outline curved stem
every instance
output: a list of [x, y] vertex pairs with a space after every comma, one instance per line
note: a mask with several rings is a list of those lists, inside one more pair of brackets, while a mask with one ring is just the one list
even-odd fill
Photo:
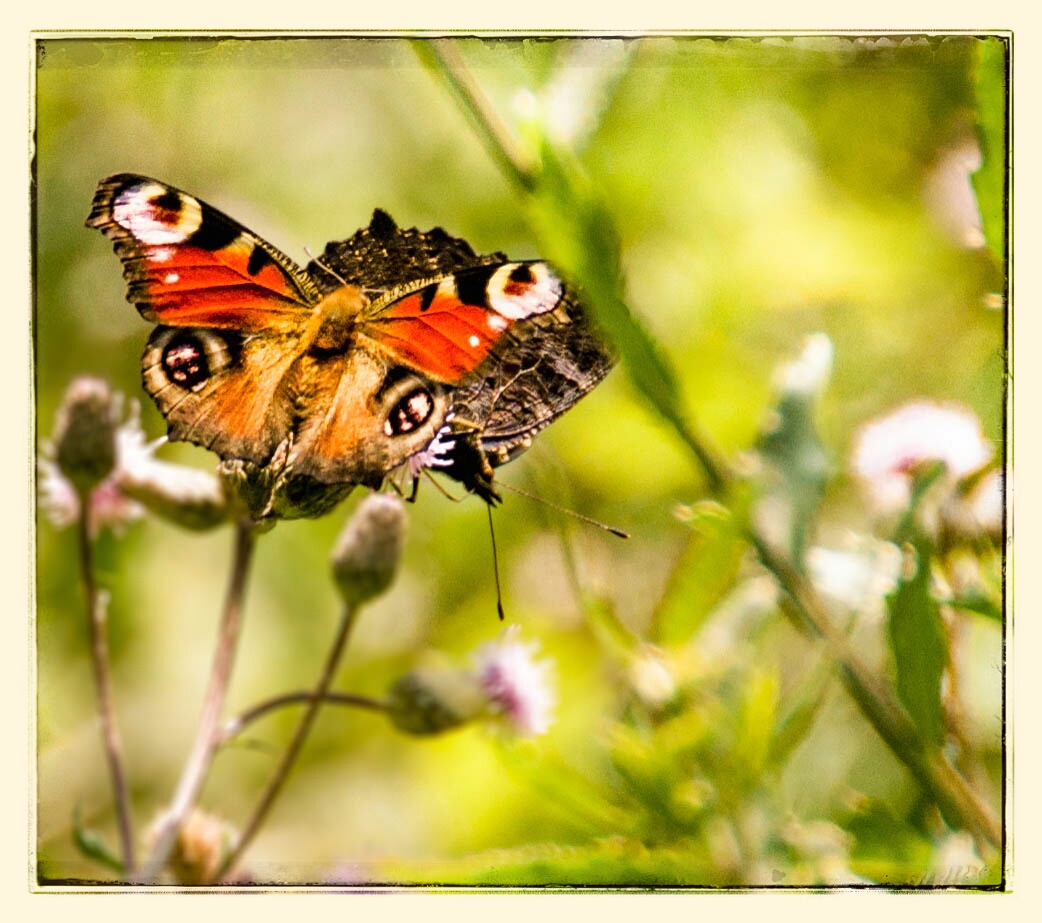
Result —
[[328, 695], [328, 691], [355, 619], [358, 606], [348, 603], [343, 610], [337, 632], [315, 689], [308, 697], [308, 704], [287, 747], [266, 788], [236, 843], [214, 876], [214, 881], [219, 881], [235, 865], [250, 843], [264, 820], [285, 783], [318, 713], [319, 708]]
[[[223, 728], [220, 739], [220, 745], [224, 745], [237, 736], [250, 724], [271, 712], [287, 706], [307, 704], [314, 700], [316, 693], [309, 691], [297, 691], [280, 695], [261, 702], [228, 721]], [[359, 694], [332, 692], [327, 692], [321, 697], [323, 704], [356, 707], [376, 711], [384, 711], [387, 707], [386, 702]]]
[[82, 514], [79, 518], [79, 536], [81, 577], [84, 585], [91, 645], [91, 656], [103, 742], [109, 769], [119, 827], [123, 865], [126, 872], [131, 872], [135, 863], [134, 842], [127, 783], [123, 765], [122, 747], [115, 716], [114, 697], [106, 630], [106, 600], [95, 582], [92, 540], [89, 521], [89, 496], [80, 496]]
[[242, 520], [237, 524], [232, 572], [219, 631], [218, 639], [202, 713], [193, 748], [184, 768], [178, 787], [159, 825], [154, 845], [139, 877], [143, 882], [151, 882], [159, 875], [169, 858], [182, 822], [194, 804], [202, 788], [220, 737], [220, 718], [229, 685], [242, 622], [243, 603], [246, 581], [256, 542], [256, 532], [252, 521]]

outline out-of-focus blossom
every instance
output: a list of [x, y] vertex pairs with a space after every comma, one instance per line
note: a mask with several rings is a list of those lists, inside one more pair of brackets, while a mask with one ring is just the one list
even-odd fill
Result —
[[545, 733], [550, 726], [555, 699], [549, 676], [551, 666], [548, 661], [534, 658], [539, 645], [535, 642], [526, 643], [519, 641], [517, 626], [512, 626], [503, 632], [500, 638], [484, 645], [474, 654], [479, 681], [488, 699], [489, 707], [518, 736], [528, 737]]
[[966, 408], [922, 400], [908, 403], [862, 427], [852, 457], [853, 470], [862, 483], [876, 513], [884, 517], [908, 508], [915, 473], [923, 465], [933, 461], [944, 462], [949, 484], [977, 471], [991, 460], [994, 448], [983, 435], [979, 419]]
[[828, 382], [832, 367], [834, 351], [833, 345], [829, 337], [823, 333], [816, 333], [807, 337], [800, 355], [796, 359], [781, 366], [777, 373], [777, 387], [784, 392], [811, 395], [819, 394]]
[[895, 589], [900, 572], [902, 558], [900, 550], [895, 544], [864, 537], [851, 536], [850, 548], [838, 549], [815, 546], [809, 549], [806, 556], [806, 564], [815, 587], [825, 596], [852, 611], [883, 615], [882, 600]]
[[539, 127], [551, 141], [569, 146], [578, 151], [585, 147], [593, 136], [605, 109], [609, 105], [616, 85], [626, 71], [634, 46], [622, 39], [604, 39], [594, 42], [576, 42], [566, 50], [566, 57], [538, 94], [526, 89], [518, 92], [512, 101], [514, 110], [521, 122]]
[[924, 879], [924, 883], [935, 885], [948, 885], [952, 886], [974, 884], [985, 880], [988, 876], [988, 868], [976, 849], [971, 835], [964, 830], [948, 836], [938, 844], [931, 865], [931, 869]]
[[836, 825], [825, 821], [800, 821], [792, 820], [781, 831], [783, 841], [798, 853], [802, 861], [798, 870], [800, 879], [806, 875], [807, 881], [796, 880], [797, 874], [792, 875], [787, 883], [800, 884], [816, 884], [834, 886], [872, 883], [851, 871], [848, 863], [849, 851], [852, 844], [852, 837]]
[[923, 187], [924, 202], [937, 224], [954, 242], [963, 247], [977, 249], [985, 245], [980, 211], [970, 176], [982, 166], [982, 154], [977, 140], [970, 136], [947, 148], [943, 152], [927, 175]]
[[649, 645], [644, 645], [629, 663], [628, 673], [630, 682], [635, 692], [645, 704], [653, 708], [660, 708], [673, 700], [677, 693], [677, 683], [663, 652]]

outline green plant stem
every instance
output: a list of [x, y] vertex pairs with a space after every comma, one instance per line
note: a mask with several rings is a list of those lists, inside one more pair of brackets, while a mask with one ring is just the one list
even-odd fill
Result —
[[[288, 693], [262, 701], [226, 723], [222, 732], [220, 742], [222, 746], [240, 734], [248, 725], [270, 713], [284, 707], [311, 703], [315, 697], [315, 693], [311, 691], [298, 691]], [[385, 711], [388, 705], [381, 700], [358, 694], [334, 692], [327, 692], [321, 697], [324, 704], [360, 708], [375, 711]]]
[[237, 523], [231, 576], [225, 602], [208, 686], [194, 744], [171, 802], [159, 823], [153, 848], [139, 876], [140, 881], [152, 883], [160, 874], [168, 861], [181, 825], [196, 801], [204, 783], [220, 738], [220, 717], [227, 694], [242, 624], [243, 606], [246, 582], [256, 543], [257, 532], [252, 521], [244, 519]]
[[81, 574], [86, 598], [92, 664], [103, 743], [108, 764], [118, 822], [124, 872], [131, 873], [135, 863], [133, 827], [131, 818], [129, 793], [123, 765], [122, 746], [115, 715], [114, 695], [106, 630], [106, 601], [96, 585], [89, 519], [89, 496], [83, 494], [80, 498], [82, 514], [79, 518], [79, 536]]
[[443, 75], [447, 85], [461, 107], [474, 123], [490, 154], [498, 163], [505, 174], [523, 191], [531, 191], [535, 184], [533, 166], [474, 80], [459, 53], [454, 41], [446, 39], [415, 40], [414, 47], [418, 54]]
[[[883, 680], [857, 656], [833, 625], [830, 615], [807, 577], [771, 547], [766, 538], [751, 526], [747, 534], [763, 565], [774, 577], [791, 603], [782, 609], [799, 630], [822, 636], [850, 695], [877, 732], [950, 819], [998, 848], [1003, 837], [1000, 820], [974, 794], [968, 784], [939, 750], [927, 747], [916, 732], [913, 723]], [[420, 51], [446, 81], [458, 101], [471, 116], [483, 141], [506, 173], [526, 193], [533, 191], [537, 174], [531, 165], [518, 157], [486, 98], [473, 80], [455, 49], [446, 43]], [[723, 501], [727, 499], [728, 487], [740, 479], [723, 455], [692, 426], [672, 413], [662, 413], [705, 472], [712, 492]]]
[[978, 797], [940, 749], [925, 744], [912, 721], [883, 680], [866, 665], [849, 646], [847, 639], [836, 629], [818, 594], [806, 577], [753, 531], [750, 538], [763, 564], [780, 584], [790, 603], [782, 609], [797, 626], [807, 625], [824, 640], [829, 654], [838, 666], [845, 687], [859, 708], [894, 754], [902, 761], [921, 785], [950, 819], [997, 848], [1001, 845], [1002, 830], [1000, 821]]
[[308, 697], [308, 704], [283, 755], [259, 801], [236, 842], [214, 876], [214, 881], [219, 881], [233, 868], [247, 848], [269, 812], [286, 781], [313, 724], [321, 705], [327, 698], [331, 684], [359, 608], [349, 602], [343, 609], [336, 635], [315, 688]]

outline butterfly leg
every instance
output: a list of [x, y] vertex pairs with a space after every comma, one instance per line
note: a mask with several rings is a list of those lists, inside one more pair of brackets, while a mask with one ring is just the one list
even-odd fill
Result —
[[482, 447], [480, 426], [460, 418], [458, 412], [451, 423], [451, 433], [455, 443], [451, 453], [451, 465], [442, 469], [444, 473], [461, 483], [470, 492], [474, 493], [491, 506], [498, 505], [502, 500], [501, 495], [494, 489], [493, 482], [494, 472], [487, 455]]

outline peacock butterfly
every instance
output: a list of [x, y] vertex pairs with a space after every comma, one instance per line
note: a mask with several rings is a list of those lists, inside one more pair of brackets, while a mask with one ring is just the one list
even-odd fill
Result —
[[467, 243], [440, 230], [400, 229], [384, 211], [376, 210], [368, 227], [328, 247], [305, 268], [215, 208], [167, 184], [136, 174], [117, 174], [99, 183], [87, 222], [112, 240], [128, 283], [127, 298], [155, 326], [141, 360], [144, 385], [168, 423], [170, 437], [208, 447], [222, 458], [222, 472], [235, 479], [255, 519], [313, 516], [328, 510], [357, 484], [378, 488], [393, 471], [405, 468], [415, 478], [424, 467], [442, 471], [491, 504], [498, 501], [492, 470], [522, 453], [538, 432], [592, 389], [609, 371], [614, 361], [570, 291], [545, 261], [510, 261], [502, 254], [477, 255]]

